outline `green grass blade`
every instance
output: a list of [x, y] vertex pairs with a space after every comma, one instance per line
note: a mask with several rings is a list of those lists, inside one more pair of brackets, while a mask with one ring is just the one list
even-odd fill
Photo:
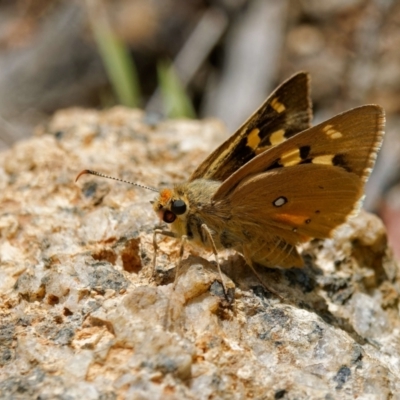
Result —
[[164, 62], [159, 62], [157, 67], [159, 83], [163, 99], [166, 115], [170, 118], [179, 118], [183, 117], [190, 118], [195, 118], [195, 112], [191, 102], [179, 80], [177, 75], [171, 64]]
[[91, 20], [95, 39], [99, 50], [99, 52], [105, 67], [106, 71], [120, 104], [130, 107], [135, 107], [139, 106], [140, 100], [140, 90], [138, 77], [136, 68], [133, 61], [130, 56], [126, 47], [123, 43], [112, 31], [106, 22], [95, 18]]

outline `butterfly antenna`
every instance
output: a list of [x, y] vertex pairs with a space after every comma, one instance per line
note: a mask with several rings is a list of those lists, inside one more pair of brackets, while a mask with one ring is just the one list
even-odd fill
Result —
[[81, 171], [77, 176], [75, 182], [83, 175], [85, 174], [89, 174], [101, 177], [118, 181], [122, 182], [139, 187], [149, 190], [157, 192], [160, 192], [157, 189], [132, 182], [117, 178], [111, 176], [105, 175], [96, 171], [86, 169], [86, 170]]

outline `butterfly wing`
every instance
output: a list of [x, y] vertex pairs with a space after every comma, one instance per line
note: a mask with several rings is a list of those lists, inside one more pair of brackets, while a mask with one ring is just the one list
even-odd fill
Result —
[[286, 168], [276, 169], [258, 175], [249, 179], [232, 192], [228, 198], [232, 211], [231, 217], [254, 226], [258, 225], [273, 232], [290, 244], [296, 244], [314, 238], [322, 238], [329, 237], [332, 229], [343, 223], [353, 210], [363, 193], [363, 187], [358, 176], [347, 172], [340, 167], [325, 165], [303, 164]]
[[[227, 179], [222, 184], [214, 196], [216, 200], [227, 196], [241, 184], [243, 185], [246, 178], [276, 169], [282, 168], [283, 175], [286, 169], [300, 164], [312, 164], [318, 168], [325, 165], [338, 167], [350, 174], [358, 175], [359, 183], [362, 187], [371, 171], [383, 139], [385, 118], [383, 109], [376, 105], [366, 105], [348, 111], [338, 115], [318, 125], [308, 129], [294, 136], [254, 158], [239, 169]], [[292, 181], [293, 187], [298, 187], [299, 180], [307, 178], [300, 176], [296, 176], [296, 180]]]
[[307, 73], [301, 72], [290, 78], [276, 89], [255, 113], [226, 141], [221, 145], [204, 161], [200, 165], [191, 176], [190, 181], [201, 178], [223, 181], [239, 168], [261, 153], [301, 131], [308, 128], [312, 117], [309, 83], [309, 77]]
[[[345, 221], [352, 211], [356, 209], [363, 194], [364, 184], [370, 173], [383, 138], [384, 120], [383, 110], [378, 106], [371, 105], [356, 108], [300, 133], [255, 158], [241, 168], [223, 183], [213, 197], [213, 202], [217, 206], [219, 202], [228, 203], [232, 225], [241, 224], [249, 238], [263, 237], [265, 243], [276, 243], [275, 253], [281, 252], [282, 258], [287, 257], [286, 245], [290, 247], [312, 238], [322, 238], [329, 237], [334, 229]], [[257, 254], [255, 261], [268, 264], [268, 249], [255, 248], [252, 244], [252, 240], [248, 240], [247, 252]]]

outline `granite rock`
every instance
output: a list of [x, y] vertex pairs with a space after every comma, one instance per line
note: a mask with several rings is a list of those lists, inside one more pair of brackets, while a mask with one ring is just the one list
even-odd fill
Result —
[[385, 229], [378, 217], [362, 212], [340, 228], [332, 239], [307, 243], [301, 250], [307, 266], [302, 269], [285, 270], [261, 268], [257, 270], [264, 282], [280, 294], [281, 299], [267, 291], [237, 253], [220, 253], [228, 298], [224, 294], [212, 255], [201, 249], [187, 245], [174, 289], [173, 281], [179, 254], [179, 242], [170, 238], [159, 238], [156, 279], [152, 279], [153, 227], [159, 223], [149, 203], [155, 196], [151, 191], [86, 175], [76, 184], [75, 177], [81, 169], [88, 168], [157, 188], [184, 180], [195, 167], [226, 135], [219, 121], [160, 121], [149, 125], [142, 111], [116, 108], [107, 111], [70, 109], [58, 112], [47, 126], [37, 129], [36, 136], [0, 154], [0, 302], [0, 394], [5, 399], [324, 399], [373, 399], [400, 398], [400, 359], [399, 270], [387, 245]]

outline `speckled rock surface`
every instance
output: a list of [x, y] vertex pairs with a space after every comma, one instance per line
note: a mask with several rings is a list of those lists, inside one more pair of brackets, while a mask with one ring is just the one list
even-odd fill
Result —
[[39, 130], [33, 139], [18, 144], [10, 151], [0, 154], [0, 301], [0, 397], [6, 399], [374, 399], [400, 398], [400, 353], [399, 270], [387, 248], [385, 229], [378, 218], [363, 212], [338, 230], [334, 239], [309, 243], [302, 248], [307, 267], [299, 270], [258, 269], [261, 278], [282, 295], [282, 300], [266, 291], [237, 254], [220, 254], [231, 301], [226, 301], [211, 255], [200, 249], [187, 246], [175, 291], [171, 284], [180, 244], [169, 238], [160, 238], [156, 281], [151, 281], [152, 229], [158, 222], [149, 203], [155, 193], [86, 175], [75, 185], [75, 176], [84, 167], [156, 187], [183, 180], [215, 145], [223, 139], [225, 132], [217, 121], [158, 121], [149, 125], [141, 112], [117, 108], [108, 111], [67, 110], [59, 112], [48, 126]]

